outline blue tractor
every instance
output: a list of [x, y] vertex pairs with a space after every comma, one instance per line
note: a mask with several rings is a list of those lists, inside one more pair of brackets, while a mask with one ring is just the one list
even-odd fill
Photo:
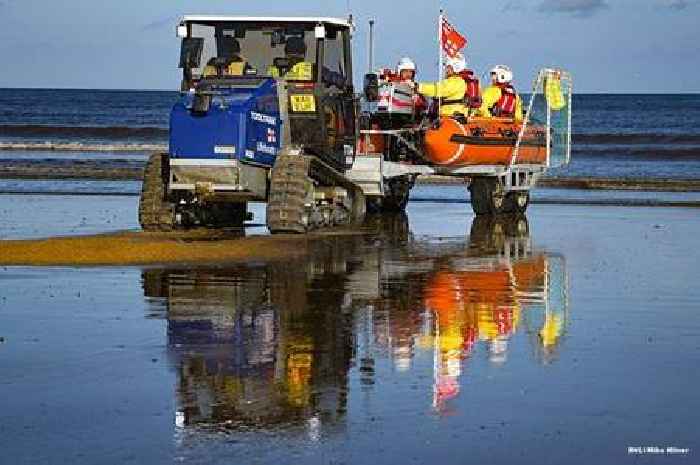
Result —
[[304, 232], [324, 227], [361, 221], [364, 216], [365, 201], [362, 189], [345, 176], [354, 159], [357, 136], [357, 101], [352, 84], [351, 21], [332, 18], [282, 18], [211, 16], [185, 16], [176, 28], [181, 41], [180, 67], [183, 72], [180, 100], [174, 105], [170, 117], [169, 153], [153, 154], [146, 166], [139, 210], [139, 220], [143, 230], [152, 231], [194, 227], [240, 227], [249, 217], [247, 203], [253, 201], [267, 202], [267, 224], [271, 232]]

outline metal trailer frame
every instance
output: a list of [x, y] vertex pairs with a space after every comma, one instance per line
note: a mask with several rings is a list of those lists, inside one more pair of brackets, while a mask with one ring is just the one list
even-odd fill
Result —
[[[477, 176], [485, 176], [498, 178], [506, 193], [513, 191], [528, 191], [536, 185], [538, 179], [551, 165], [551, 108], [546, 104], [546, 164], [517, 164], [519, 150], [526, 128], [530, 121], [537, 92], [543, 85], [546, 77], [555, 73], [559, 74], [562, 80], [566, 80], [569, 86], [567, 105], [569, 109], [567, 125], [566, 156], [563, 164], [568, 164], [571, 156], [571, 119], [572, 85], [571, 75], [566, 71], [548, 68], [539, 71], [533, 82], [532, 92], [509, 165], [470, 165], [454, 167], [427, 164], [417, 165], [386, 160], [382, 153], [365, 153], [356, 155], [352, 168], [346, 172], [349, 179], [361, 186], [366, 196], [384, 196], [384, 180], [402, 176], [436, 175], [469, 178]], [[366, 146], [368, 146], [370, 135], [379, 134], [389, 137], [396, 137], [405, 141], [404, 135], [420, 131], [420, 129], [407, 128], [396, 130], [360, 130], [361, 137], [365, 138]]]

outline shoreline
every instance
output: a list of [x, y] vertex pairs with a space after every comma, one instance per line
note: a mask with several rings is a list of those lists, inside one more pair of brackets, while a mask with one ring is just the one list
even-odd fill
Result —
[[[6, 165], [0, 165], [0, 179], [37, 180], [85, 180], [108, 181], [142, 181], [143, 168], [137, 167], [120, 167], [108, 168], [82, 165], [69, 167], [59, 166], [22, 164], [18, 166]], [[543, 177], [538, 180], [537, 186], [547, 188], [589, 190], [661, 191], [668, 192], [700, 192], [700, 179], [675, 179], [623, 178], [588, 177]], [[432, 185], [456, 185], [463, 184], [463, 179], [446, 176], [430, 175], [424, 175], [417, 179], [417, 184]]]

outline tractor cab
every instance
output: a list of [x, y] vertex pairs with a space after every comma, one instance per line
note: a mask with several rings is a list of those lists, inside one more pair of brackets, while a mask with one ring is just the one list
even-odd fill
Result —
[[[348, 21], [334, 18], [274, 18], [207, 16], [185, 16], [177, 27], [177, 35], [182, 39], [180, 61], [184, 97], [171, 122], [171, 153], [173, 157], [220, 158], [221, 152], [271, 167], [277, 152], [283, 144], [303, 145], [308, 152], [321, 157], [335, 168], [343, 168], [345, 153], [354, 150], [354, 111], [350, 39], [353, 26]], [[225, 109], [230, 116], [233, 108], [240, 108], [231, 124], [215, 125], [220, 132], [205, 138], [200, 130], [196, 135], [186, 129], [206, 120], [213, 108]], [[251, 140], [248, 128], [240, 127], [240, 114], [249, 124], [270, 126]]]
[[297, 150], [320, 161], [341, 176], [355, 152], [355, 101], [352, 82], [351, 35], [353, 27], [348, 20], [332, 18], [205, 16], [184, 16], [175, 30], [181, 41], [179, 66], [182, 70], [181, 97], [171, 110], [169, 152], [149, 165], [154, 177], [163, 176], [162, 188], [157, 180], [143, 188], [160, 203], [142, 202], [141, 223], [147, 229], [164, 229], [181, 225], [240, 225], [249, 201], [267, 201], [270, 193], [270, 173], [281, 151]]
[[349, 46], [349, 34], [350, 24], [342, 20], [318, 18], [260, 18], [192, 16], [184, 18], [177, 28], [178, 36], [182, 38], [180, 66], [183, 70], [183, 91], [195, 87], [203, 80], [250, 77], [254, 79], [281, 78], [296, 81], [317, 82], [342, 88], [347, 82], [346, 46]]

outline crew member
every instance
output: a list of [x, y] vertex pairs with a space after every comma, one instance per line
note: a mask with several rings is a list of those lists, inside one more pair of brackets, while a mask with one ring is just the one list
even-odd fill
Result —
[[241, 51], [240, 44], [237, 39], [230, 37], [223, 37], [219, 39], [222, 43], [222, 57], [214, 57], [209, 60], [202, 73], [203, 77], [228, 76], [243, 76], [248, 68], [247, 61], [240, 55]]
[[276, 64], [270, 67], [267, 73], [273, 77], [283, 77], [290, 80], [296, 80], [309, 81], [313, 80], [313, 64], [305, 59], [307, 48], [302, 37], [293, 36], [287, 39], [285, 46], [285, 53], [288, 63], [283, 67]]
[[483, 91], [482, 98], [482, 104], [479, 112], [482, 117], [499, 117], [512, 118], [517, 122], [522, 121], [523, 116], [522, 105], [522, 101], [512, 85], [513, 73], [509, 67], [504, 65], [497, 65], [490, 72], [492, 84]]
[[453, 58], [448, 59], [445, 65], [445, 70], [446, 78], [439, 82], [433, 83], [419, 83], [418, 88], [418, 92], [423, 95], [429, 97], [436, 97], [440, 99], [440, 116], [453, 116], [457, 114], [467, 115], [468, 111], [464, 103], [464, 98], [466, 90], [466, 84], [459, 73], [463, 71], [466, 67], [466, 59], [459, 54]]
[[[410, 57], [402, 57], [397, 66], [397, 82], [409, 85], [414, 91], [418, 85], [415, 81], [416, 71], [416, 64]], [[414, 93], [412, 98], [414, 107], [414, 116], [419, 115], [425, 112], [427, 108], [427, 104], [425, 98], [418, 93]]]
[[397, 70], [398, 78], [399, 82], [409, 83], [413, 83], [415, 80], [416, 70], [416, 66], [412, 59], [408, 57], [402, 57], [397, 66]]

